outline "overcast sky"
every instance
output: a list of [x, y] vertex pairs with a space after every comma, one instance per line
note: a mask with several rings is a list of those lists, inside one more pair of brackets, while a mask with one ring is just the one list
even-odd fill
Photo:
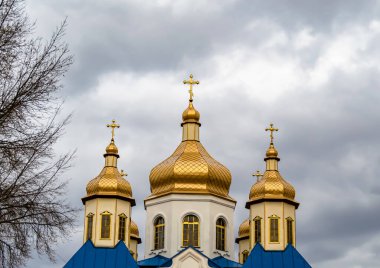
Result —
[[[233, 176], [230, 195], [238, 201], [235, 213], [235, 234], [239, 225], [248, 215], [248, 210], [244, 208], [254, 178], [250, 175], [257, 169], [264, 170], [263, 158], [270, 138], [264, 130], [272, 121], [280, 130], [274, 137], [281, 158], [280, 172], [297, 190], [296, 198], [301, 204], [297, 212], [297, 248], [313, 267], [327, 268], [336, 267], [364, 268], [380, 267], [380, 76], [380, 5], [379, 1], [331, 0], [308, 1], [302, 0], [263, 1], [215, 0], [168, 1], [114, 0], [27, 0], [27, 11], [31, 19], [36, 21], [36, 34], [47, 39], [66, 16], [68, 20], [66, 39], [75, 58], [75, 62], [63, 82], [64, 113], [73, 112], [73, 119], [56, 147], [57, 153], [78, 149], [72, 168], [65, 176], [69, 180], [68, 197], [75, 206], [81, 208], [87, 182], [98, 174], [103, 166], [103, 152], [110, 139], [110, 131], [104, 126], [115, 118], [122, 127], [116, 131], [116, 141], [121, 157], [118, 166], [127, 171], [137, 205], [133, 210], [133, 218], [138, 224], [144, 242], [145, 211], [142, 200], [149, 195], [149, 173], [152, 168], [172, 153], [181, 140], [181, 113], [187, 107], [188, 89], [181, 82], [191, 73], [201, 82], [194, 90], [195, 97], [194, 104], [201, 114], [201, 141], [211, 155], [230, 169]], [[37, 256], [28, 263], [28, 267], [62, 267], [82, 245], [83, 213], [78, 215], [78, 226], [67, 240], [58, 244], [56, 266]], [[140, 246], [140, 257], [144, 255]]]

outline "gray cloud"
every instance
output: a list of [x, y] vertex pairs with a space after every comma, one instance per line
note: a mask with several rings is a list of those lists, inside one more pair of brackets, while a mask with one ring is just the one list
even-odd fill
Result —
[[[75, 56], [75, 63], [65, 80], [66, 111], [74, 111], [73, 120], [57, 147], [57, 152], [63, 152], [70, 148], [78, 148], [74, 166], [66, 175], [70, 179], [68, 197], [79, 208], [87, 182], [98, 174], [103, 164], [102, 155], [110, 134], [104, 125], [114, 117], [122, 124], [116, 141], [121, 153], [119, 166], [127, 171], [137, 204], [133, 211], [133, 218], [138, 224], [144, 241], [145, 213], [142, 200], [149, 194], [149, 170], [172, 153], [180, 141], [180, 115], [186, 106], [185, 93], [180, 81], [193, 70], [202, 83], [196, 91], [195, 107], [201, 112], [201, 139], [208, 152], [232, 171], [233, 179], [230, 193], [237, 201], [235, 229], [249, 215], [244, 206], [248, 196], [248, 189], [254, 181], [250, 174], [255, 170], [264, 168], [263, 159], [269, 140], [263, 129], [272, 121], [281, 129], [276, 136], [276, 145], [281, 156], [280, 168], [282, 175], [297, 188], [297, 200], [302, 204], [297, 212], [297, 248], [314, 267], [379, 267], [380, 230], [378, 226], [380, 194], [379, 174], [380, 148], [378, 141], [380, 129], [376, 124], [380, 116], [379, 69], [380, 20], [379, 7], [377, 1], [254, 1], [194, 2], [178, 1], [164, 4], [116, 1], [28, 1], [28, 11], [37, 21], [37, 33], [46, 36], [67, 15], [69, 22], [66, 37]], [[58, 245], [57, 267], [61, 267], [81, 245], [83, 216], [78, 214], [78, 227], [71, 238]], [[27, 266], [53, 267], [45, 259], [36, 257]]]

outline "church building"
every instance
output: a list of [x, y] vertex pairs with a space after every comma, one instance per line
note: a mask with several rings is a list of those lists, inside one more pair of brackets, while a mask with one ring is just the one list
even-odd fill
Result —
[[[85, 216], [83, 239], [83, 245], [64, 266], [68, 268], [123, 267], [223, 268], [242, 267], [288, 268], [311, 267], [296, 249], [296, 210], [300, 204], [295, 200], [295, 188], [281, 176], [278, 166], [279, 161], [278, 152], [274, 145], [274, 132], [279, 131], [272, 124], [265, 130], [270, 132], [270, 143], [264, 159], [266, 166], [264, 173], [256, 172], [257, 182], [251, 187], [245, 207], [249, 210], [247, 218], [243, 219], [236, 239], [234, 232], [234, 211], [237, 203], [229, 194], [232, 177], [229, 169], [213, 158], [200, 141], [200, 113], [194, 108], [193, 85], [199, 84], [191, 74], [189, 80], [183, 81], [190, 86], [188, 106], [182, 114], [182, 141], [170, 156], [152, 169], [149, 177], [150, 193], [144, 200], [146, 219], [144, 247], [144, 256], [138, 256], [138, 247], [141, 242], [138, 226], [132, 221], [132, 208], [135, 204], [131, 187], [124, 172], [117, 167], [118, 149], [115, 143], [115, 129], [121, 127], [114, 121], [106, 126], [112, 129], [111, 140], [104, 153], [105, 164], [99, 175], [88, 183], [86, 189], [87, 195], [82, 198]], [[235, 244], [238, 248], [236, 257]]]

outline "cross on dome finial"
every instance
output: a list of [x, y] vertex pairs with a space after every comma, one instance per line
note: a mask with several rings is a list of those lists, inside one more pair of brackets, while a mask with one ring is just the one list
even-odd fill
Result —
[[122, 177], [128, 176], [128, 174], [123, 171], [125, 170], [121, 169], [120, 174]]
[[189, 84], [190, 86], [189, 92], [190, 96], [190, 97], [189, 101], [192, 102], [193, 100], [193, 95], [194, 97], [193, 90], [193, 85], [201, 83], [199, 81], [195, 80], [193, 80], [193, 76], [191, 73], [190, 76], [189, 80], [184, 80], [183, 83], [185, 84]]
[[116, 121], [114, 120], [112, 120], [112, 124], [107, 124], [107, 127], [112, 129], [111, 134], [112, 132], [112, 137], [111, 139], [113, 142], [114, 138], [114, 129], [116, 128], [120, 128], [120, 125], [116, 124]]
[[257, 170], [256, 173], [252, 174], [252, 176], [256, 176], [257, 177], [257, 181], [259, 181], [259, 179], [263, 176], [262, 172], [261, 174], [259, 170]]
[[278, 131], [279, 130], [278, 128], [274, 128], [273, 125], [273, 123], [271, 123], [269, 128], [266, 128], [265, 131], [270, 131], [270, 139], [271, 139], [270, 143], [273, 144], [273, 138], [274, 140], [273, 133], [274, 131]]

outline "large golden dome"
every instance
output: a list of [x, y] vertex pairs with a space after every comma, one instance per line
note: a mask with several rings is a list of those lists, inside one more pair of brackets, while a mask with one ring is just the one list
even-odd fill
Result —
[[224, 166], [211, 157], [201, 143], [197, 141], [188, 140], [182, 142], [171, 156], [153, 168], [150, 174], [150, 182], [152, 195], [156, 196], [168, 193], [207, 193], [231, 199], [228, 194], [231, 181], [231, 175], [229, 170]]
[[[231, 172], [223, 165], [210, 156], [199, 140], [200, 114], [193, 106], [193, 98], [192, 87], [190, 87], [190, 94], [189, 105], [182, 115], [183, 120], [181, 124], [183, 129], [182, 133], [182, 141], [172, 155], [152, 169], [150, 176], [151, 195], [148, 199], [167, 194], [174, 193], [210, 194], [234, 201], [229, 195], [229, 190], [231, 182]], [[190, 80], [183, 82], [192, 85], [200, 82], [193, 80], [191, 75]]]

